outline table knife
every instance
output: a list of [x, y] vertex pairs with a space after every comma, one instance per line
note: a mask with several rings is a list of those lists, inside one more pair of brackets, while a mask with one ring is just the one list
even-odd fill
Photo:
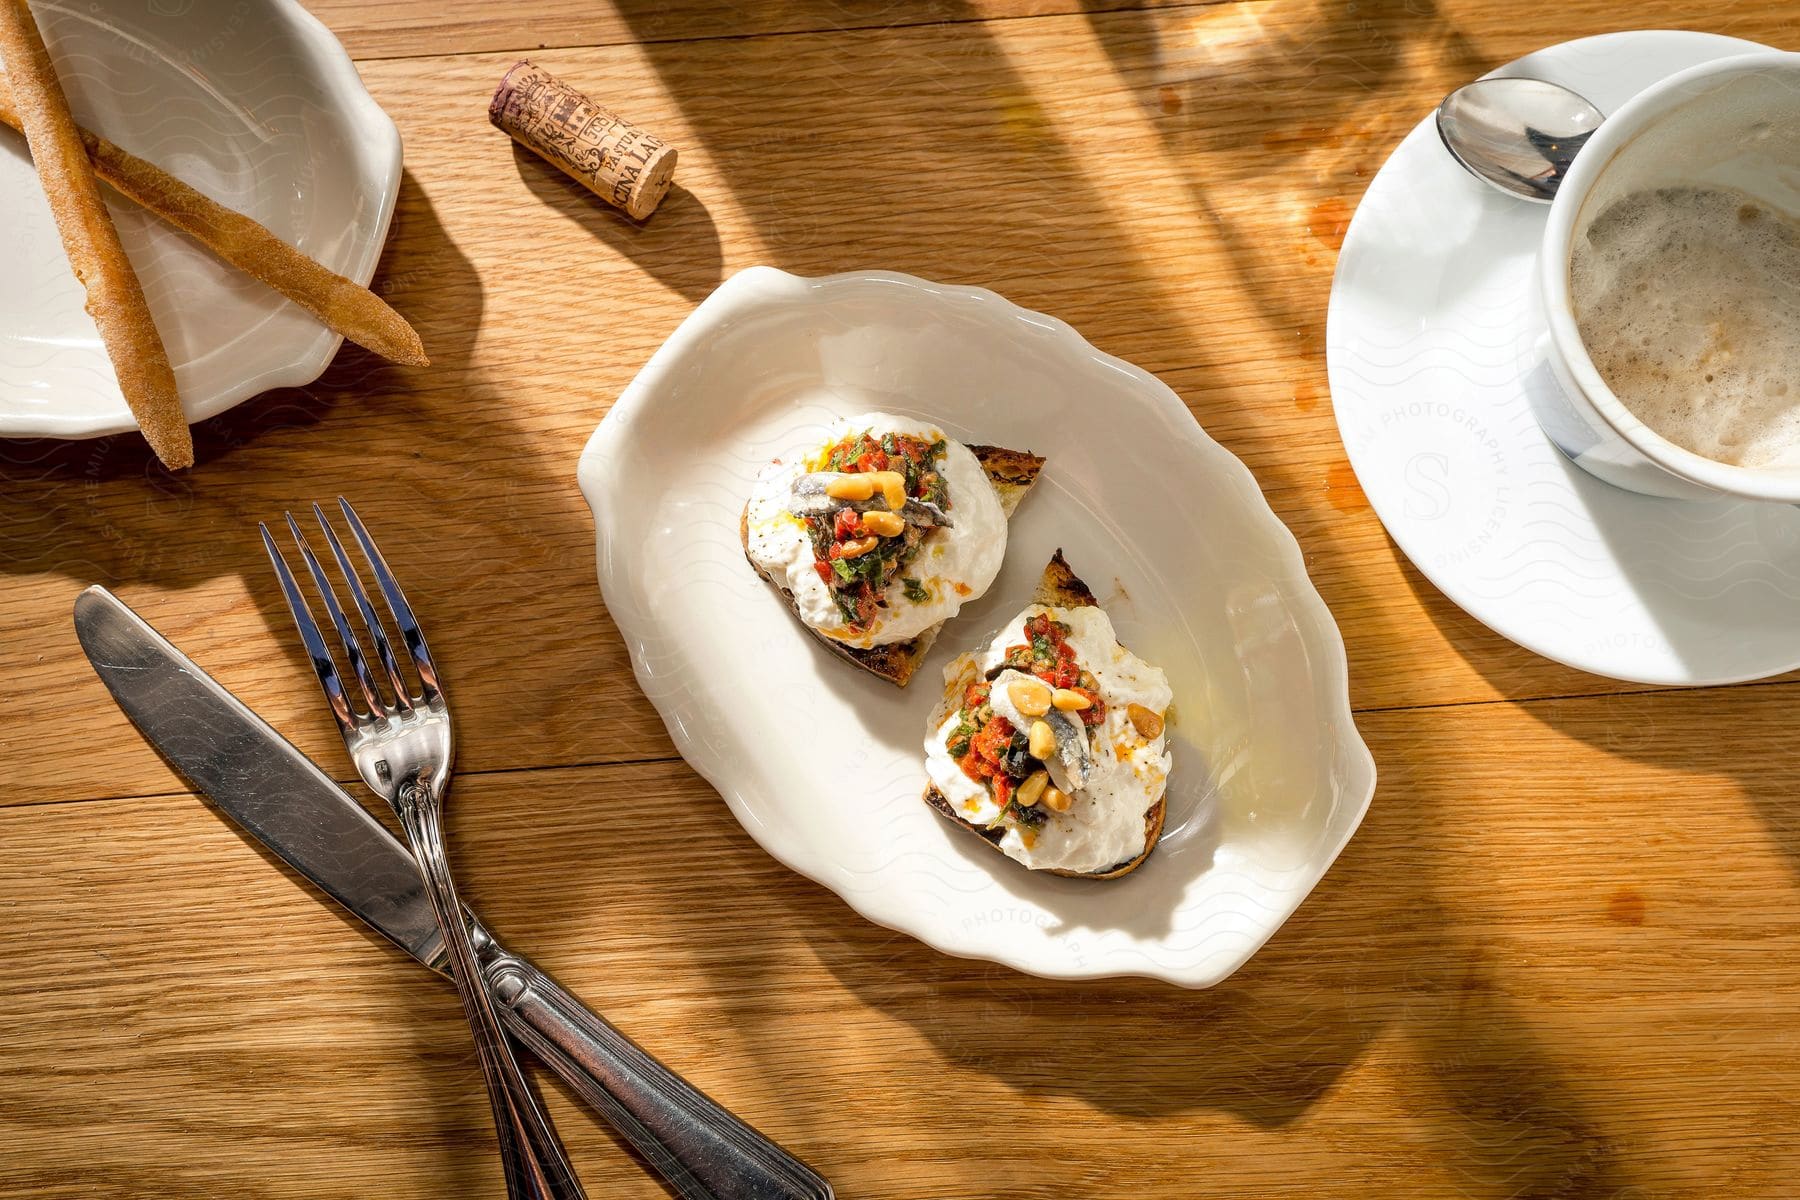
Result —
[[[372, 815], [289, 742], [103, 587], [85, 589], [75, 602], [74, 621], [84, 652], [115, 700], [149, 742], [232, 820], [333, 899], [427, 967], [444, 975], [445, 952], [412, 856]], [[581, 1003], [527, 960], [502, 948], [470, 913], [485, 980], [499, 1003], [505, 1027], [617, 1129], [685, 1200], [831, 1200], [833, 1190], [821, 1176], [682, 1079]]]

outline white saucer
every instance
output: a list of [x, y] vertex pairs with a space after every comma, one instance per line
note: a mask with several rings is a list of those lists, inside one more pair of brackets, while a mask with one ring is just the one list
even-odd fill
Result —
[[[1770, 503], [1661, 501], [1614, 489], [1570, 464], [1541, 433], [1529, 410], [1530, 389], [1554, 386], [1537, 346], [1541, 329], [1530, 282], [1546, 207], [1504, 197], [1466, 174], [1443, 149], [1429, 115], [1402, 142], [1372, 182], [1348, 230], [1337, 267], [1327, 326], [1328, 377], [1339, 430], [1362, 488], [1400, 550], [1449, 598], [1488, 627], [1536, 653], [1586, 671], [1635, 682], [1696, 686], [1778, 675], [1800, 664], [1800, 510]], [[1609, 113], [1660, 78], [1702, 62], [1765, 48], [1739, 39], [1687, 32], [1655, 31], [1609, 34], [1565, 43], [1519, 59], [1495, 74], [1539, 76], [1569, 86]]]

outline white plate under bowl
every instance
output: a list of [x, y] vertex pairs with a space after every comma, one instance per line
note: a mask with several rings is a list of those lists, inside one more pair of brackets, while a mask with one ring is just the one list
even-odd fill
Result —
[[[394, 124], [369, 97], [342, 46], [294, 0], [40, 0], [32, 5], [78, 121], [260, 223], [329, 268], [364, 284], [374, 273], [400, 185], [401, 143]], [[93, 437], [135, 428], [58, 236], [22, 136], [0, 129], [0, 221], [7, 245], [0, 289], [0, 436]], [[236, 271], [108, 189], [109, 206], [167, 348], [189, 421], [206, 418], [271, 387], [303, 385], [319, 376], [342, 340], [301, 309]]]
[[[1371, 183], [1346, 233], [1332, 290], [1326, 340], [1332, 403], [1351, 464], [1372, 506], [1401, 550], [1452, 601], [1496, 632], [1541, 655], [1596, 674], [1651, 684], [1705, 685], [1767, 677], [1800, 665], [1800, 509], [1774, 503], [1660, 500], [1613, 488], [1574, 466], [1544, 436], [1530, 412], [1533, 389], [1557, 387], [1538, 347], [1543, 328], [1532, 277], [1547, 208], [1501, 195], [1462, 171], [1444, 150], [1429, 114], [1401, 143]], [[1538, 51], [1494, 73], [1542, 77], [1569, 86], [1609, 113], [1648, 86], [1685, 67], [1765, 48], [1739, 39], [1689, 32], [1641, 31], [1589, 37]]]
[[[1357, 827], [1373, 793], [1374, 767], [1348, 709], [1344, 644], [1289, 535], [1241, 462], [1210, 439], [1171, 390], [1149, 374], [1093, 348], [1067, 325], [980, 290], [874, 271], [807, 279], [760, 266], [735, 275], [702, 304], [653, 357], [598, 428], [580, 460], [579, 482], [597, 517], [599, 580], [643, 686], [687, 760], [719, 790], [745, 828], [775, 857], [837, 892], [864, 916], [944, 950], [1058, 978], [1146, 975], [1197, 988], [1219, 982], [1244, 962], [1303, 900]], [[947, 660], [993, 634], [1028, 601], [1046, 560], [1060, 546], [1112, 615], [1125, 645], [1168, 671], [1177, 706], [1166, 834], [1145, 867], [1115, 882], [1075, 881], [1027, 871], [943, 820], [923, 803], [922, 737]], [[738, 516], [758, 470], [777, 454], [817, 441], [832, 418], [870, 410], [920, 415], [957, 437], [1036, 451], [1049, 462], [1013, 521], [1006, 564], [991, 590], [950, 623], [909, 689], [899, 690], [838, 660], [809, 636], [743, 558]]]

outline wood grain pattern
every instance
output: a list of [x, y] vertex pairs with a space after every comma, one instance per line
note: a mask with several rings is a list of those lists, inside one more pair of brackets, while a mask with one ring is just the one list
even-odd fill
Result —
[[[263, 397], [196, 429], [202, 466], [179, 479], [153, 472], [138, 441], [0, 442], [0, 808], [1, 1194], [44, 1197], [474, 1195], [497, 1187], [486, 1107], [451, 992], [323, 906], [196, 802], [118, 715], [80, 657], [67, 616], [80, 585], [105, 581], [334, 773], [348, 774], [272, 589], [253, 522], [340, 491], [356, 498], [415, 597], [456, 696], [462, 754], [453, 829], [472, 898], [501, 932], [664, 1057], [825, 1170], [845, 1196], [1783, 1197], [1796, 1174], [1800, 767], [1783, 753], [1795, 683], [1651, 694], [1548, 664], [1489, 633], [1424, 583], [1385, 536], [1345, 464], [1325, 391], [1322, 316], [1342, 227], [1381, 157], [1449, 86], [1547, 42], [1624, 26], [1690, 26], [1696, 14], [1675, 3], [1520, 8], [1487, 0], [1266, 0], [1163, 8], [1043, 0], [480, 4], [317, 0], [405, 137], [408, 174], [376, 289], [420, 327], [435, 366], [410, 373], [348, 347], [314, 387]], [[996, 288], [1162, 376], [1214, 436], [1248, 463], [1299, 540], [1350, 647], [1353, 699], [1383, 776], [1370, 818], [1316, 894], [1239, 976], [1203, 995], [1142, 983], [1063, 986], [941, 956], [867, 923], [763, 854], [673, 753], [593, 585], [591, 521], [572, 481], [579, 447], [636, 368], [720, 278], [762, 261], [806, 274], [871, 265]], [[543, 44], [545, 65], [681, 147], [678, 187], [650, 222], [633, 226], [486, 125], [485, 102], [507, 64]], [[663, 1195], [596, 1123], [556, 1105], [591, 1195]], [[1791, 41], [1800, 3], [1714, 5], [1708, 28], [1776, 43]], [[397, 486], [415, 502], [410, 518], [371, 502]]]
[[[430, 618], [472, 730], [462, 761], [475, 770], [667, 756], [656, 717], [633, 689], [613, 689], [609, 708], [586, 704], [589, 689], [620, 677], [625, 656], [589, 581], [591, 521], [570, 482], [580, 444], [635, 369], [724, 274], [761, 261], [809, 274], [874, 264], [956, 282], [977, 282], [1072, 322], [1098, 345], [1164, 375], [1218, 439], [1248, 462], [1299, 539], [1350, 643], [1355, 704], [1369, 708], [1576, 693], [1614, 686], [1551, 664], [1486, 633], [1403, 565], [1349, 475], [1325, 397], [1321, 323], [1336, 235], [1372, 165], [1450, 82], [1556, 35], [1549, 22], [1483, 50], [1449, 24], [1377, 7], [1356, 20], [1323, 20], [1320, 7], [1267, 0], [1250, 5], [561, 51], [545, 63], [572, 80], [606, 81], [605, 100], [683, 147], [680, 188], [642, 228], [626, 222], [480, 121], [509, 53], [364, 62], [361, 72], [402, 128], [410, 164], [378, 287], [422, 332], [436, 365], [414, 374], [347, 349], [316, 386], [267, 396], [199, 428], [206, 469], [175, 481], [149, 475], [135, 441], [6, 444], [0, 470], [0, 645], [9, 747], [42, 745], [76, 715], [109, 741], [127, 736], [124, 720], [100, 702], [62, 614], [80, 583], [115, 582], [157, 620], [208, 632], [195, 652], [312, 753], [335, 754], [281, 624], [251, 523], [338, 490], [364, 501], [391, 476], [433, 503], [406, 562], [433, 564], [445, 582]], [[9, 801], [145, 794], [179, 786], [159, 762], [131, 753], [93, 757], [24, 754]], [[1075, 151], [1089, 137], [1117, 148], [1100, 180]], [[1206, 37], [1234, 50], [1229, 70], [1190, 50]], [[834, 83], [850, 74], [905, 83], [845, 93]]]
[[[1791, 720], [1781, 691], [1750, 688], [1710, 695], [1603, 698], [1374, 713], [1362, 722], [1387, 780], [1362, 832], [1285, 930], [1235, 978], [1205, 994], [1143, 982], [1062, 985], [945, 957], [853, 917], [838, 898], [784, 870], [755, 846], [704, 784], [678, 763], [463, 776], [453, 820], [468, 890], [494, 928], [695, 1079], [819, 1165], [846, 1196], [1321, 1195], [1779, 1197], [1800, 1165], [1792, 1032], [1800, 1015], [1800, 933], [1789, 920], [1800, 848], [1794, 761], [1746, 767], [1735, 746], [1782, 736]], [[12, 939], [0, 993], [8, 1015], [8, 1088], [0, 1100], [0, 1192], [9, 1195], [195, 1195], [242, 1184], [265, 1196], [465, 1196], [496, 1181], [484, 1100], [450, 992], [325, 906], [193, 798], [176, 796], [0, 810], [0, 901]], [[659, 1195], [593, 1123], [559, 1104], [557, 1114], [593, 1195]]]

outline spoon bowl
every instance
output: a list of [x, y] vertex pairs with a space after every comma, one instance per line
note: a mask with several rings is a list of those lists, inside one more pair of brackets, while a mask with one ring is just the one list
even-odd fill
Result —
[[1442, 141], [1455, 160], [1473, 175], [1509, 195], [1540, 203], [1550, 203], [1578, 152], [1604, 119], [1604, 114], [1584, 97], [1558, 84], [1533, 78], [1491, 77], [1469, 83], [1447, 94], [1436, 112], [1436, 126]]

